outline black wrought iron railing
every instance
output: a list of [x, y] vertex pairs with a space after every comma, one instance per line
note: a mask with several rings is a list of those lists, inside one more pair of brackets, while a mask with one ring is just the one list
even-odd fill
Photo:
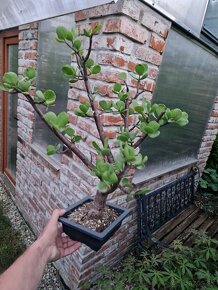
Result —
[[193, 171], [185, 176], [160, 188], [147, 194], [137, 196], [138, 225], [139, 239], [143, 241], [146, 237], [152, 239], [152, 233], [155, 231], [168, 221], [177, 215], [190, 204], [194, 202], [194, 185], [195, 187], [194, 175], [197, 174]]

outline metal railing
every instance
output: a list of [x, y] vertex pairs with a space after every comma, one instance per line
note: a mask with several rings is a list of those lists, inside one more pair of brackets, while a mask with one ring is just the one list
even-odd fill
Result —
[[189, 205], [189, 204], [194, 202], [194, 195], [195, 179], [194, 177], [196, 173], [193, 171], [185, 176], [180, 178], [175, 181], [161, 187], [156, 190], [144, 195], [137, 196], [138, 227], [139, 239], [141, 241], [145, 239], [150, 239], [155, 242], [162, 246], [166, 246], [165, 244], [160, 242], [151, 235], [155, 231], [168, 221], [177, 215]]

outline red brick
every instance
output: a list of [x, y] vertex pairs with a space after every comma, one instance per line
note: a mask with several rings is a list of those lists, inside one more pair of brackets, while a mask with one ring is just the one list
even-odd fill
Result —
[[104, 32], [109, 33], [114, 33], [118, 32], [140, 43], [145, 43], [147, 39], [147, 33], [146, 29], [144, 29], [138, 24], [127, 18], [121, 17], [118, 18], [110, 19], [107, 20], [104, 30]]
[[[91, 22], [83, 24], [77, 24], [76, 27], [78, 31], [79, 34], [83, 34], [83, 29], [92, 29], [98, 24], [102, 24], [98, 21], [94, 21], [92, 22]], [[101, 32], [96, 33], [98, 34]]]
[[212, 117], [218, 117], [218, 111], [212, 111], [211, 116]]
[[155, 64], [156, 65], [160, 65], [162, 60], [162, 57], [158, 52], [144, 46], [136, 46], [135, 49], [135, 53], [136, 57], [137, 57], [141, 60], [143, 60], [149, 63]]
[[105, 129], [104, 133], [105, 137], [110, 139], [114, 139], [115, 138], [117, 134], [115, 130], [107, 131]]
[[76, 125], [77, 124], [78, 116], [75, 115], [70, 112], [68, 112], [69, 118], [69, 122], [74, 125]]
[[97, 35], [93, 40], [93, 49], [97, 49], [99, 50], [103, 49], [104, 50], [106, 49], [118, 51], [124, 54], [130, 55], [132, 53], [133, 43], [132, 41], [121, 35], [112, 36], [110, 37], [107, 35]]
[[[140, 82], [140, 89], [146, 90], [152, 92], [153, 92], [155, 88], [155, 84], [153, 80], [149, 80], [147, 79], [144, 81]], [[137, 87], [137, 83], [138, 83], [136, 80], [132, 79], [131, 82], [132, 85], [136, 87]]]
[[164, 51], [165, 45], [165, 41], [160, 37], [154, 34], [152, 34], [151, 37], [149, 46], [153, 48], [155, 50], [162, 53]]
[[152, 14], [150, 10], [149, 12], [145, 13], [144, 14], [141, 22], [145, 27], [154, 32], [155, 32], [161, 36], [162, 36], [165, 38], [167, 37], [169, 29], [170, 29], [170, 22], [166, 21], [165, 19], [163, 20], [159, 15], [155, 13], [157, 15]]

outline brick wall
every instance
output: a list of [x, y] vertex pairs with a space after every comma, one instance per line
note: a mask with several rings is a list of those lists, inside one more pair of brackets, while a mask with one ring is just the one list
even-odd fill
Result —
[[205, 166], [206, 166], [207, 160], [210, 154], [213, 144], [213, 143], [216, 138], [217, 133], [218, 135], [218, 95], [215, 100], [214, 104], [208, 123], [203, 137], [202, 140], [201, 146], [200, 146], [198, 154], [198, 164], [197, 164], [200, 170], [200, 174], [203, 171]]
[[[117, 75], [122, 71], [130, 71], [136, 63], [145, 62], [149, 64], [149, 75], [142, 85], [146, 90], [145, 95], [148, 99], [152, 98], [166, 40], [171, 23], [143, 3], [137, 0], [130, 1], [124, 0], [114, 4], [109, 4], [75, 13], [76, 24], [79, 30], [88, 25], [94, 25], [97, 21], [103, 25], [103, 29], [94, 39], [94, 49], [92, 57], [102, 65], [102, 72], [90, 81], [101, 88], [97, 97], [98, 101], [104, 97], [109, 99], [113, 97], [112, 92], [112, 83], [117, 81]], [[31, 142], [34, 131], [34, 113], [30, 105], [23, 97], [19, 95], [18, 108], [18, 132], [19, 138], [18, 147], [16, 193], [14, 197], [23, 214], [37, 233], [41, 231], [53, 210], [58, 207], [63, 208], [86, 195], [95, 193], [96, 180], [76, 156], [63, 155], [60, 162], [55, 161], [43, 153]], [[134, 200], [127, 204], [125, 195], [117, 191], [109, 197], [118, 204], [129, 207], [133, 210], [131, 215], [124, 221], [122, 226], [118, 231], [102, 248], [97, 254], [82, 244], [79, 250], [69, 257], [55, 263], [65, 281], [73, 289], [78, 289], [81, 281], [95, 279], [98, 275], [97, 271], [99, 267], [112, 265], [119, 261], [135, 242], [137, 225], [135, 209], [136, 205]], [[69, 91], [67, 109], [69, 113], [71, 125], [87, 140], [79, 145], [85, 154], [95, 157], [90, 145], [92, 141], [98, 139], [98, 134], [92, 121], [79, 118], [73, 114], [72, 110], [78, 106], [80, 100], [86, 100], [86, 95], [83, 83], [79, 82], [71, 87]], [[19, 70], [20, 74], [28, 66], [37, 67], [37, 23], [21, 26], [19, 34]], [[190, 168], [188, 167], [154, 179], [145, 184], [151, 189], [172, 181], [188, 172]], [[105, 132], [112, 142], [115, 135], [115, 130], [120, 120], [115, 116], [103, 116]], [[214, 137], [208, 141], [205, 135], [204, 139], [208, 153], [211, 147], [211, 143]], [[214, 128], [208, 127], [205, 134], [211, 135], [216, 133]], [[128, 80], [131, 89], [134, 93], [136, 87], [133, 81]], [[199, 155], [200, 162], [202, 161], [203, 155]], [[214, 122], [213, 115], [210, 122]]]
[[[2, 113], [0, 115], [0, 174], [2, 170], [2, 140], [3, 142], [2, 137], [3, 131], [2, 133], [3, 128], [2, 115]], [[4, 38], [0, 37], [0, 69], [1, 67], [0, 72], [0, 82], [2, 79], [2, 75], [3, 59], [3, 39]], [[0, 111], [1, 113], [2, 111], [2, 92], [0, 92]]]

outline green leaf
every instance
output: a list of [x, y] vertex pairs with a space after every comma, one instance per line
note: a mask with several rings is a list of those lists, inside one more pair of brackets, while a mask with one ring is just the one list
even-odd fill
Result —
[[122, 113], [125, 109], [125, 103], [123, 101], [119, 101], [114, 104], [114, 108], [118, 110], [118, 111]]
[[121, 91], [122, 87], [120, 83], [115, 83], [113, 86], [113, 90], [115, 93], [119, 93]]
[[9, 92], [14, 90], [12, 89], [11, 89], [10, 85], [9, 88], [6, 88], [4, 85], [0, 84], [0, 91], [4, 91]]
[[110, 110], [112, 108], [113, 104], [113, 102], [111, 101], [105, 102], [107, 101], [101, 100], [103, 101], [99, 101], [99, 104], [102, 109], [106, 111]]
[[121, 101], [124, 101], [130, 96], [126, 93], [120, 92], [119, 91], [118, 96]]
[[178, 124], [180, 126], [184, 126], [188, 124], [189, 122], [188, 118], [188, 114], [186, 112], [182, 112], [181, 118], [177, 119], [176, 124]]
[[90, 37], [92, 33], [92, 31], [91, 30], [83, 29], [83, 33], [86, 37]]
[[136, 64], [135, 71], [139, 76], [144, 77], [146, 76], [147, 77], [148, 68], [147, 64], [138, 64], [137, 66]]
[[47, 148], [47, 155], [52, 155], [56, 153], [56, 147], [52, 145], [48, 145]]
[[105, 193], [103, 192], [108, 192], [106, 191], [110, 188], [109, 187], [105, 182], [101, 181], [100, 181], [97, 187], [99, 191]]
[[3, 79], [4, 83], [5, 83], [11, 86], [12, 87], [16, 87], [18, 82], [18, 77], [16, 73], [12, 72], [8, 72], [4, 74]]
[[126, 134], [120, 134], [117, 138], [117, 140], [119, 140], [123, 142], [128, 142], [129, 138]]
[[49, 106], [54, 104], [56, 99], [56, 95], [54, 91], [49, 89], [50, 90], [46, 90], [44, 93], [45, 103], [48, 107]]
[[99, 145], [98, 146], [97, 142], [93, 141], [92, 144], [94, 148], [95, 148], [98, 153], [101, 153], [101, 149]]
[[122, 171], [124, 167], [125, 161], [122, 155], [120, 154], [117, 156], [116, 157], [114, 167], [115, 172], [118, 173]]
[[65, 132], [68, 136], [72, 138], [74, 136], [75, 132], [75, 130], [69, 127], [67, 128], [66, 128]]
[[133, 184], [132, 186], [132, 183], [130, 183], [129, 179], [125, 177], [125, 179], [124, 177], [121, 181], [121, 184], [122, 186], [132, 188]]
[[71, 31], [67, 31], [66, 35], [66, 39], [72, 42], [74, 38], [73, 33]]
[[63, 41], [66, 39], [68, 32], [68, 31], [65, 27], [61, 26], [59, 26], [56, 28], [56, 32], [58, 40]]
[[72, 77], [76, 75], [76, 72], [74, 68], [70, 65], [67, 64], [63, 66], [62, 69], [63, 74], [65, 74], [67, 76]]
[[124, 81], [125, 79], [126, 81], [127, 76], [128, 75], [124, 72], [121, 72], [118, 76], [119, 79]]
[[87, 113], [90, 107], [90, 103], [89, 102], [85, 102], [83, 103], [79, 106], [79, 108], [85, 115]]
[[27, 80], [22, 80], [24, 81], [18, 81], [18, 88], [23, 92], [28, 92], [31, 85], [31, 82]]
[[85, 64], [87, 68], [91, 68], [94, 64], [94, 63], [93, 59], [89, 58], [88, 58], [86, 62], [85, 63]]
[[101, 24], [97, 23], [93, 29], [92, 30], [92, 34], [96, 34], [101, 30], [102, 26]]
[[160, 135], [160, 131], [157, 131], [153, 133], [149, 133], [148, 136], [151, 138], [155, 138], [159, 136]]
[[80, 135], [75, 135], [74, 140], [74, 142], [78, 142], [82, 139]]
[[135, 195], [142, 195], [147, 193], [151, 191], [150, 190], [146, 188], [140, 190], [136, 192], [135, 191]]
[[78, 51], [81, 47], [81, 41], [78, 39], [76, 39], [73, 44], [73, 47], [76, 48], [74, 49]]
[[68, 115], [66, 112], [62, 112], [58, 114], [57, 119], [57, 124], [60, 131], [66, 130], [65, 129], [65, 128], [68, 123], [69, 116]]
[[158, 116], [162, 113], [166, 111], [166, 106], [163, 104], [153, 104], [152, 107], [152, 111], [154, 111], [157, 115]]
[[36, 70], [34, 68], [30, 67], [29, 67], [27, 68], [26, 68], [24, 72], [24, 76], [25, 76], [29, 79], [34, 79], [36, 76]]
[[48, 123], [50, 125], [53, 127], [56, 126], [57, 122], [57, 117], [55, 113], [53, 112], [47, 112], [44, 116], [45, 119]]
[[82, 112], [78, 107], [77, 110], [76, 108], [74, 112], [75, 114], [76, 115], [82, 117], [86, 117], [86, 114]]
[[91, 67], [90, 71], [92, 74], [96, 74], [100, 73], [101, 69], [100, 65], [96, 65], [92, 67]]
[[41, 92], [43, 91], [37, 90], [35, 96], [34, 95], [34, 100], [38, 102], [42, 102], [45, 101], [45, 98], [43, 93]]
[[139, 106], [134, 107], [135, 111], [140, 114], [142, 114], [144, 112], [144, 108], [143, 107], [138, 105]]

